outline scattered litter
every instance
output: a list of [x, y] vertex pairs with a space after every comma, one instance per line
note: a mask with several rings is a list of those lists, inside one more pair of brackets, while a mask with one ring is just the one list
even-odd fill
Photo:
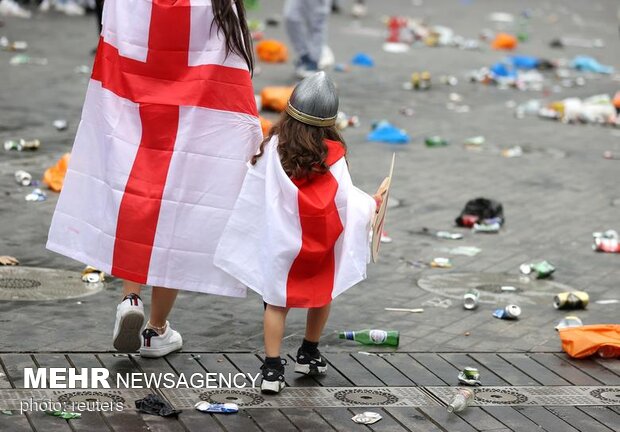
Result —
[[410, 137], [404, 129], [397, 128], [387, 121], [383, 120], [375, 124], [372, 131], [367, 136], [367, 140], [373, 142], [382, 142], [392, 144], [405, 144], [410, 141]]
[[87, 266], [82, 272], [82, 276], [81, 277], [83, 282], [90, 283], [97, 283], [105, 281], [105, 273], [91, 266]]
[[471, 137], [466, 139], [464, 142], [464, 147], [469, 150], [479, 151], [483, 148], [482, 147], [485, 142], [486, 141], [484, 136], [474, 136], [476, 137]]
[[556, 48], [572, 47], [581, 48], [602, 48], [606, 45], [602, 39], [588, 39], [576, 37], [562, 37], [550, 40], [549, 47]]
[[[439, 238], [453, 240], [459, 240], [463, 238], [463, 235], [459, 233], [453, 233], [446, 231], [436, 231], [434, 235]], [[423, 227], [423, 231], [428, 231], [428, 229]]]
[[404, 43], [387, 42], [383, 44], [383, 50], [386, 52], [400, 54], [398, 53], [403, 53], [409, 51], [410, 47], [408, 44]]
[[32, 183], [32, 175], [29, 173], [23, 170], [19, 170], [15, 172], [14, 176], [15, 180], [19, 185], [24, 186], [30, 186]]
[[373, 59], [367, 54], [363, 53], [359, 53], [355, 55], [351, 61], [351, 64], [358, 66], [365, 67], [373, 67], [375, 64]]
[[479, 290], [472, 288], [465, 293], [463, 297], [463, 304], [464, 308], [468, 310], [472, 310], [478, 307], [479, 302], [480, 294]]
[[461, 412], [465, 410], [474, 399], [474, 391], [467, 389], [457, 389], [456, 393], [447, 408], [447, 411], [451, 413], [454, 412]]
[[58, 120], [54, 120], [53, 125], [58, 131], [62, 131], [67, 129], [68, 125], [67, 120], [63, 119], [56, 119]]
[[9, 41], [9, 39], [4, 36], [0, 38], [0, 46], [3, 50], [8, 51], [23, 51], [27, 50], [28, 46], [27, 42], [23, 41], [12, 41], [14, 42]]
[[477, 368], [471, 367], [466, 367], [458, 373], [458, 377], [459, 383], [463, 385], [474, 386], [478, 386], [482, 385], [480, 378], [480, 374]]
[[364, 424], [368, 425], [373, 424], [381, 420], [383, 418], [379, 413], [367, 411], [356, 415], [351, 418], [355, 423]]
[[[467, 202], [461, 213], [455, 220], [456, 226], [467, 227], [474, 227], [475, 223], [486, 225], [493, 225], [498, 224], [501, 226], [504, 222], [503, 207], [501, 203], [490, 199], [482, 198], [477, 198]], [[478, 226], [480, 231], [484, 230], [484, 227]]]
[[91, 69], [89, 66], [85, 65], [81, 65], [74, 68], [74, 73], [87, 75], [91, 73]]
[[459, 255], [472, 257], [477, 255], [477, 254], [481, 252], [481, 249], [477, 247], [471, 246], [461, 246], [457, 247], [448, 249], [442, 249], [450, 254], [455, 255]]
[[517, 290], [516, 287], [512, 286], [501, 286], [500, 289], [503, 292], [515, 292]]
[[66, 153], [58, 160], [56, 164], [49, 168], [44, 172], [43, 179], [43, 183], [47, 185], [49, 189], [55, 192], [60, 192], [64, 183], [64, 179], [67, 171], [70, 159], [70, 153]]
[[506, 158], [512, 158], [519, 157], [523, 155], [523, 151], [522, 147], [517, 145], [506, 149], [501, 150], [501, 155]]
[[601, 300], [596, 300], [594, 303], [602, 305], [615, 304], [616, 304], [620, 303], [620, 300], [616, 299], [599, 299]]
[[415, 308], [411, 309], [403, 308], [391, 308], [387, 307], [389, 308], [384, 308], [385, 311], [401, 312], [418, 313], [423, 313], [425, 309], [421, 308]]
[[495, 218], [484, 219], [473, 224], [473, 232], [480, 233], [497, 233], [501, 228], [502, 218], [498, 217], [493, 217]]
[[620, 357], [620, 325], [616, 324], [599, 324], [597, 325], [586, 325], [577, 327], [561, 329], [559, 332], [563, 350], [570, 356], [574, 358], [583, 358], [595, 355], [605, 358], [611, 358]]
[[508, 305], [504, 308], [497, 309], [493, 312], [493, 316], [500, 319], [509, 320], [514, 320], [518, 319], [521, 314], [521, 308], [516, 305]]
[[442, 299], [438, 297], [435, 297], [422, 303], [422, 306], [428, 306], [444, 308], [448, 308], [452, 305], [452, 301], [449, 299]]
[[537, 279], [542, 279], [550, 277], [554, 272], [555, 268], [552, 264], [547, 261], [541, 261], [541, 262], [530, 264], [522, 264], [519, 268], [521, 273], [525, 275], [529, 275], [533, 273]]
[[4, 143], [4, 147], [5, 151], [34, 151], [39, 149], [41, 143], [38, 139], [28, 140], [22, 139], [17, 140], [6, 140]]
[[579, 327], [583, 325], [582, 320], [579, 318], [575, 316], [567, 316], [561, 320], [560, 321], [555, 327], [555, 330], [558, 331], [561, 329], [575, 327]]
[[337, 115], [336, 126], [339, 130], [343, 130], [349, 127], [360, 127], [360, 122], [359, 117], [355, 115], [350, 116], [340, 110]]
[[44, 66], [48, 64], [48, 58], [42, 58], [32, 57], [28, 55], [24, 54], [18, 54], [13, 56], [10, 60], [10, 65], [23, 65], [28, 64], [39, 65]]
[[10, 410], [3, 410], [0, 412], [4, 415], [11, 416], [13, 415], [13, 412]]
[[433, 268], [441, 268], [443, 269], [452, 268], [452, 264], [450, 259], [448, 258], [438, 257], [433, 259], [430, 263], [430, 267]]
[[411, 78], [411, 83], [412, 89], [419, 90], [429, 90], [431, 87], [431, 75], [427, 70], [422, 72], [416, 72], [412, 73]]
[[572, 292], [566, 292], [560, 293], [554, 296], [554, 307], [557, 309], [566, 310], [570, 310], [585, 309], [589, 302], [589, 297], [588, 293], [581, 291], [574, 291]]
[[263, 40], [256, 45], [257, 54], [259, 59], [262, 61], [270, 63], [280, 63], [288, 61], [288, 50], [285, 44], [276, 40], [270, 39], [268, 40]]
[[354, 331], [343, 331], [338, 334], [340, 339], [352, 340], [365, 345], [375, 345], [398, 346], [399, 342], [399, 332], [395, 330], [364, 329], [366, 330]]
[[81, 413], [70, 412], [62, 410], [55, 410], [53, 411], [46, 411], [44, 412], [48, 415], [53, 416], [61, 418], [65, 420], [77, 419], [81, 418]]
[[204, 401], [200, 401], [194, 405], [195, 409], [202, 412], [211, 413], [229, 414], [236, 413], [239, 411], [238, 405], [234, 403], [211, 403]]
[[278, 112], [284, 111], [287, 105], [289, 99], [292, 94], [294, 87], [276, 87], [272, 86], [263, 88], [260, 95], [262, 108], [268, 110], [272, 110]]
[[602, 64], [592, 57], [586, 56], [577, 56], [571, 61], [570, 66], [577, 70], [587, 72], [591, 72], [603, 74], [610, 74], [614, 72], [614, 67]]
[[439, 136], [431, 136], [426, 138], [425, 139], [425, 143], [427, 147], [444, 147], [448, 145], [448, 141], [445, 139]]
[[516, 48], [518, 44], [518, 41], [516, 37], [507, 33], [498, 33], [495, 37], [491, 44], [491, 47], [496, 50], [512, 50]]
[[144, 413], [149, 414], [156, 415], [164, 417], [176, 416], [182, 412], [181, 410], [177, 410], [173, 408], [170, 404], [159, 396], [154, 394], [148, 394], [145, 398], [141, 399], [135, 401], [135, 407], [140, 411]]
[[594, 242], [592, 246], [593, 250], [599, 252], [616, 253], [620, 253], [620, 241], [619, 236], [617, 231], [613, 230], [608, 230], [604, 232], [593, 232], [593, 240]]
[[47, 199], [47, 195], [41, 189], [37, 188], [35, 188], [31, 193], [25, 196], [25, 201], [36, 202], [44, 201]]

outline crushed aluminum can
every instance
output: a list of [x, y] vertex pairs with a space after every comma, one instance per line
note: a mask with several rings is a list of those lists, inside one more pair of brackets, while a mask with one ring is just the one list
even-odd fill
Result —
[[238, 405], [233, 403], [210, 403], [205, 401], [201, 401], [194, 405], [195, 409], [202, 412], [211, 413], [230, 414], [237, 413], [239, 409]]
[[468, 310], [472, 310], [478, 307], [479, 300], [480, 296], [480, 292], [476, 289], [472, 288], [465, 293], [463, 299], [463, 304], [464, 308]]
[[567, 316], [561, 320], [560, 321], [555, 327], [555, 330], [558, 331], [562, 329], [567, 328], [578, 327], [583, 326], [583, 321], [582, 323], [581, 319], [575, 316]]
[[82, 281], [88, 283], [95, 283], [104, 282], [105, 278], [105, 273], [91, 266], [87, 266], [82, 272]]
[[542, 262], [531, 264], [522, 264], [520, 267], [520, 272], [525, 275], [529, 275], [534, 273], [537, 279], [548, 278], [555, 271], [555, 267], [547, 261], [540, 261]]
[[514, 320], [518, 319], [521, 314], [521, 308], [516, 305], [508, 305], [504, 308], [497, 309], [493, 312], [493, 316], [500, 319], [510, 320]]
[[23, 170], [19, 170], [15, 172], [14, 176], [15, 180], [19, 185], [24, 186], [30, 186], [32, 183], [32, 175], [29, 173]]
[[436, 237], [444, 239], [457, 240], [462, 239], [463, 235], [459, 233], [453, 233], [446, 231], [439, 231], [435, 233]]
[[58, 119], [53, 122], [53, 126], [59, 131], [67, 130], [68, 124], [67, 120], [63, 119]]
[[557, 294], [554, 298], [554, 308], [563, 310], [562, 309], [566, 310], [585, 309], [589, 302], [589, 297], [588, 293], [581, 291], [574, 291], [572, 292], [565, 292]]
[[465, 367], [458, 375], [458, 379], [460, 384], [471, 386], [475, 386], [482, 385], [480, 379], [480, 375], [478, 369], [473, 367]]
[[434, 258], [430, 263], [431, 268], [451, 268], [452, 264], [449, 258], [436, 257], [438, 258]]
[[37, 188], [36, 188], [29, 194], [25, 196], [25, 201], [36, 202], [44, 201], [47, 199], [47, 195], [41, 189]]
[[613, 230], [608, 230], [602, 233], [600, 232], [593, 232], [593, 240], [594, 242], [592, 246], [593, 250], [599, 252], [616, 253], [620, 253], [620, 239], [617, 231]]
[[367, 411], [356, 415], [351, 418], [355, 423], [368, 425], [373, 424], [381, 420], [383, 418], [379, 413]]
[[501, 227], [501, 224], [498, 222], [487, 223], [483, 221], [482, 223], [474, 223], [473, 228], [473, 232], [480, 233], [498, 233]]

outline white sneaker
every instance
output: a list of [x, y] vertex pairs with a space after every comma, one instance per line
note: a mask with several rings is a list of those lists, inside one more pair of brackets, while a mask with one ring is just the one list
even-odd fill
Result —
[[123, 353], [129, 353], [137, 351], [141, 347], [140, 332], [144, 323], [144, 309], [142, 301], [137, 294], [128, 294], [117, 307], [116, 320], [113, 335], [113, 345], [116, 350]]
[[50, 10], [51, 6], [51, 0], [44, 0], [40, 3], [39, 7], [39, 11], [42, 12], [47, 12]]
[[360, 18], [366, 16], [368, 11], [366, 6], [362, 4], [357, 3], [353, 5], [352, 10], [352, 15], [356, 18]]
[[12, 16], [27, 19], [31, 18], [31, 12], [21, 7], [18, 3], [13, 0], [0, 0], [0, 15], [7, 16]]
[[142, 333], [142, 344], [140, 348], [140, 355], [143, 357], [156, 358], [165, 356], [182, 348], [183, 342], [180, 333], [172, 329], [168, 321], [166, 323], [166, 329], [164, 333], [160, 335], [152, 329], [146, 328]]

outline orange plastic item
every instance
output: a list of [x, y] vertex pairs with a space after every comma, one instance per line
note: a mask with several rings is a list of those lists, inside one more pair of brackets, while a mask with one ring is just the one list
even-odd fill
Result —
[[65, 153], [55, 165], [49, 168], [44, 172], [43, 181], [52, 191], [59, 192], [62, 188], [64, 182], [64, 178], [67, 171], [70, 158], [70, 153]]
[[618, 91], [615, 95], [613, 99], [613, 104], [616, 108], [620, 109], [620, 91]]
[[278, 112], [282, 112], [286, 107], [289, 99], [295, 87], [265, 87], [261, 92], [261, 100], [262, 108], [267, 109], [273, 110]]
[[515, 36], [505, 33], [498, 33], [493, 41], [491, 45], [493, 49], [500, 50], [511, 50], [515, 49], [518, 43], [517, 39]]
[[606, 324], [604, 325], [590, 325], [561, 329], [559, 331], [560, 338], [562, 342], [562, 348], [570, 357], [577, 358], [584, 358], [599, 353], [605, 358], [620, 357], [620, 325], [612, 324]]
[[259, 116], [259, 118], [263, 135], [265, 137], [267, 136], [269, 132], [273, 125], [273, 123], [269, 120], [261, 116]]
[[288, 50], [285, 44], [276, 40], [269, 39], [271, 40], [263, 40], [258, 43], [256, 47], [258, 56], [260, 60], [266, 62], [275, 63], [286, 62], [288, 59]]

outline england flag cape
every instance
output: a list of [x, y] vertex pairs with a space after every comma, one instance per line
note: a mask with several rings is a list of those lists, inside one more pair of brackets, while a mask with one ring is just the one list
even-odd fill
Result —
[[241, 283], [213, 265], [214, 252], [238, 196], [247, 168], [247, 160], [255, 153], [262, 138], [250, 75], [245, 60], [233, 53], [226, 54], [225, 42], [213, 22], [211, 0], [105, 0], [103, 28], [65, 183], [53, 217], [47, 248], [98, 268], [117, 277], [145, 284], [241, 297], [246, 289]]
[[285, 307], [320, 307], [326, 305], [335, 297], [365, 278], [370, 255], [369, 242], [370, 223], [376, 207], [374, 199], [354, 186], [349, 173], [342, 145], [335, 141], [327, 141], [329, 171], [306, 181], [291, 180], [283, 170], [277, 148], [277, 137], [273, 137], [265, 147], [265, 154], [248, 171], [239, 197], [216, 251], [215, 264], [261, 295], [267, 304]]

